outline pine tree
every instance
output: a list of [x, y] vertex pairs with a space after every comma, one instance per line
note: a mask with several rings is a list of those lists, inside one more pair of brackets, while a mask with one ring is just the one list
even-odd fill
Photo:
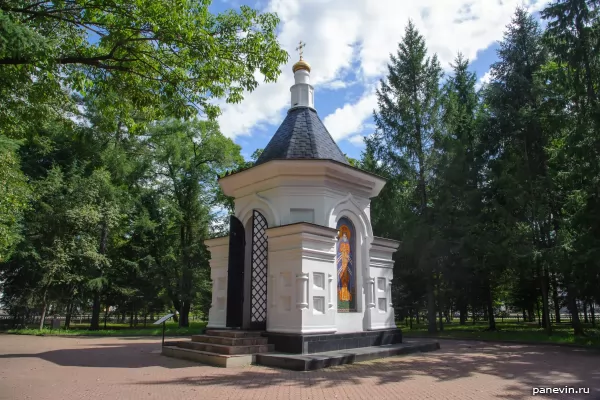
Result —
[[429, 187], [432, 171], [432, 162], [434, 155], [434, 142], [439, 133], [440, 117], [440, 80], [443, 74], [436, 55], [429, 57], [424, 39], [413, 24], [410, 20], [395, 55], [390, 56], [387, 79], [381, 81], [381, 87], [377, 90], [378, 109], [374, 114], [374, 118], [380, 138], [378, 151], [387, 167], [391, 177], [404, 191], [402, 196], [408, 198], [405, 207], [408, 212], [403, 219], [403, 241], [411, 242], [414, 253], [412, 258], [426, 277], [429, 330], [434, 333], [436, 329], [435, 315], [436, 311], [435, 296], [435, 288], [437, 276], [436, 260], [429, 257], [429, 249], [433, 243], [432, 232], [433, 214], [431, 210]]
[[556, 239], [555, 222], [557, 205], [551, 194], [551, 183], [548, 173], [548, 156], [545, 149], [549, 141], [549, 134], [544, 124], [543, 93], [538, 76], [547, 60], [547, 54], [542, 42], [542, 35], [538, 22], [523, 9], [519, 8], [508, 26], [498, 52], [499, 61], [493, 64], [491, 71], [492, 81], [485, 93], [485, 100], [492, 128], [487, 143], [489, 162], [491, 197], [496, 203], [494, 221], [503, 231], [507, 243], [515, 242], [516, 229], [506, 231], [502, 226], [522, 227], [527, 230], [528, 248], [522, 248], [520, 256], [528, 257], [541, 287], [544, 325], [550, 334], [551, 328], [548, 304], [549, 276], [549, 266]]
[[456, 305], [460, 314], [460, 323], [465, 324], [469, 297], [469, 293], [463, 289], [470, 286], [474, 261], [471, 239], [475, 234], [476, 217], [479, 211], [479, 200], [477, 191], [479, 168], [476, 156], [477, 125], [476, 118], [479, 103], [476, 91], [476, 75], [469, 70], [469, 61], [459, 54], [452, 65], [453, 73], [446, 82], [443, 92], [443, 134], [438, 142], [439, 156], [436, 163], [435, 184], [436, 197], [434, 202], [436, 229], [438, 235], [444, 242], [449, 256], [445, 276], [449, 289], [456, 300]]
[[600, 276], [600, 194], [598, 190], [600, 183], [600, 166], [597, 161], [600, 157], [600, 101], [597, 93], [600, 82], [600, 56], [598, 52], [598, 38], [600, 34], [600, 2], [596, 0], [555, 0], [541, 14], [549, 22], [545, 37], [552, 56], [551, 62], [546, 69], [545, 77], [548, 82], [548, 106], [550, 111], [552, 128], [558, 134], [551, 147], [552, 161], [555, 167], [553, 178], [559, 190], [556, 196], [565, 200], [562, 210], [561, 247], [565, 250], [561, 254], [561, 269], [567, 291], [567, 303], [572, 316], [572, 321], [575, 334], [585, 334], [579, 319], [577, 299], [593, 296], [597, 302], [600, 298], [600, 289], [589, 276]]

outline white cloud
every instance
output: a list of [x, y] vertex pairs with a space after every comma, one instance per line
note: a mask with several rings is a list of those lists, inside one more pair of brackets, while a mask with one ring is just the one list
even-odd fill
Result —
[[[293, 83], [291, 67], [298, 59], [295, 49], [299, 40], [305, 41], [304, 57], [312, 65], [311, 82], [315, 87], [342, 87], [350, 67], [356, 67], [356, 77], [368, 87], [362, 97], [352, 104], [348, 103], [324, 119], [326, 125], [336, 140], [358, 133], [363, 128], [363, 121], [369, 118], [375, 105], [372, 83], [385, 74], [390, 52], [395, 52], [410, 17], [425, 38], [430, 52], [437, 53], [444, 68], [448, 68], [458, 51], [473, 60], [478, 52], [500, 39], [517, 6], [524, 5], [533, 11], [540, 9], [548, 0], [422, 0], [417, 2], [408, 0], [271, 0], [265, 10], [277, 12], [281, 20], [279, 40], [283, 47], [290, 52], [290, 61], [284, 67], [277, 83], [260, 85], [255, 92], [247, 94], [243, 103], [236, 105], [224, 105], [220, 122], [223, 132], [230, 137], [246, 134], [261, 124], [278, 124], [281, 120], [281, 113], [289, 107], [289, 88]], [[318, 92], [314, 102], [319, 109]]]
[[334, 139], [338, 141], [351, 135], [357, 133], [361, 133], [365, 128], [365, 120], [371, 115], [374, 108], [376, 107], [377, 101], [375, 93], [371, 90], [368, 94], [364, 96], [357, 102], [353, 104], [347, 103], [342, 107], [337, 109], [331, 114], [324, 118], [323, 122]]
[[321, 85], [321, 89], [322, 88], [333, 90], [343, 89], [346, 88], [352, 84], [351, 82], [347, 82], [339, 79], [328, 82]]
[[364, 136], [360, 135], [356, 135], [349, 137], [347, 140], [354, 145], [358, 147], [363, 147], [365, 143], [364, 142]]
[[476, 85], [476, 89], [478, 90], [483, 86], [487, 84], [491, 81], [492, 78], [491, 71], [487, 71], [478, 81]]

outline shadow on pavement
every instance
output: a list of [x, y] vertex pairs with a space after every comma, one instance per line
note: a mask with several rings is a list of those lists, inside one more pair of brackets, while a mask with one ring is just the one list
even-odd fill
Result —
[[[526, 345], [513, 345], [473, 342], [459, 342], [440, 340], [442, 348], [435, 352], [407, 357], [400, 357], [309, 372], [298, 372], [254, 367], [227, 373], [202, 375], [171, 380], [163, 380], [139, 383], [147, 385], [179, 384], [197, 386], [211, 386], [216, 385], [250, 389], [276, 385], [309, 387], [318, 386], [323, 388], [364, 383], [364, 379], [374, 379], [376, 384], [383, 384], [408, 380], [420, 375], [432, 376], [436, 381], [447, 381], [470, 377], [476, 374], [496, 376], [505, 379], [514, 380], [515, 384], [508, 393], [499, 396], [499, 398], [520, 399], [524, 397], [523, 388], [546, 387], [577, 387], [590, 388], [590, 394], [578, 396], [572, 394], [551, 398], [570, 398], [600, 399], [600, 357], [597, 352], [587, 352], [576, 349]], [[478, 387], [471, 387], [472, 393], [476, 394]]]
[[[165, 357], [160, 354], [161, 346], [159, 339], [154, 343], [129, 343], [121, 345], [101, 344], [93, 344], [89, 347], [73, 348], [52, 350], [40, 353], [20, 354], [0, 354], [0, 360], [5, 360], [17, 358], [39, 358], [61, 366], [87, 367], [108, 368], [140, 368], [156, 366], [167, 368], [179, 368], [192, 367], [198, 364], [181, 360]], [[86, 343], [81, 346], [88, 346]]]

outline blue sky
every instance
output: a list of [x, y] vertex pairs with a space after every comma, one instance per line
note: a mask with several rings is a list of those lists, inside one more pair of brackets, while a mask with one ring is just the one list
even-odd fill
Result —
[[211, 11], [218, 12], [245, 4], [263, 11], [276, 12], [280, 16], [279, 41], [290, 54], [289, 64], [283, 66], [282, 74], [277, 83], [260, 85], [253, 93], [247, 93], [243, 102], [236, 105], [222, 104], [223, 113], [219, 119], [222, 131], [242, 146], [242, 153], [247, 159], [255, 149], [265, 147], [283, 119], [290, 104], [289, 87], [294, 83], [291, 67], [299, 58], [295, 48], [300, 40], [306, 43], [304, 58], [312, 65], [311, 82], [315, 88], [315, 106], [320, 117], [342, 150], [351, 157], [359, 158], [363, 147], [362, 138], [373, 132], [372, 112], [376, 105], [374, 90], [378, 82], [384, 75], [390, 52], [394, 52], [403, 35], [406, 22], [411, 18], [425, 38], [430, 52], [437, 54], [446, 71], [459, 50], [472, 61], [471, 68], [482, 81], [496, 58], [497, 43], [517, 6], [524, 6], [534, 13], [544, 7], [548, 0], [399, 0], [215, 0]]

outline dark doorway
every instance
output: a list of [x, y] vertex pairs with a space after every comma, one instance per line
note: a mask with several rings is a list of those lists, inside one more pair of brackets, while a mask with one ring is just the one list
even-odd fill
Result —
[[245, 237], [244, 226], [235, 216], [230, 216], [230, 230], [229, 253], [228, 268], [227, 301], [226, 326], [233, 328], [241, 328], [243, 320], [244, 280]]
[[250, 261], [251, 280], [250, 293], [250, 329], [257, 330], [265, 330], [267, 318], [267, 287], [268, 275], [267, 271], [268, 267], [268, 242], [266, 232], [268, 225], [266, 218], [257, 210], [253, 210], [251, 254]]

